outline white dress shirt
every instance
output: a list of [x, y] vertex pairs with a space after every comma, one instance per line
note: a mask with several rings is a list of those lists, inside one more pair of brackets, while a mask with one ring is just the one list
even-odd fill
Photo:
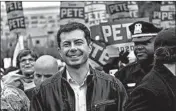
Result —
[[86, 104], [86, 96], [87, 86], [86, 79], [89, 74], [90, 74], [88, 71], [87, 75], [84, 80], [82, 84], [80, 85], [71, 77], [68, 71], [67, 72], [67, 80], [74, 92], [75, 96], [75, 102], [76, 100], [75, 106], [76, 110], [74, 111], [87, 111]]

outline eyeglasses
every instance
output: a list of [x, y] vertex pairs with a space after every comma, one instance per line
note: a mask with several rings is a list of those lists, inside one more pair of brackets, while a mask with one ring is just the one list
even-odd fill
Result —
[[31, 62], [35, 62], [35, 59], [31, 58], [27, 59], [24, 59], [20, 60], [20, 63], [26, 63], [27, 61], [31, 63]]

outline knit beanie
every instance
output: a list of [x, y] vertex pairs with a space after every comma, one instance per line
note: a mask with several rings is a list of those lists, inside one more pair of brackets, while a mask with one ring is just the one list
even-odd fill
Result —
[[154, 53], [155, 60], [156, 62], [165, 63], [169, 63], [176, 62], [176, 32], [175, 34], [176, 30], [175, 28], [168, 28], [166, 29], [165, 29], [159, 32], [157, 36], [156, 37], [154, 44], [154, 48], [155, 54]]

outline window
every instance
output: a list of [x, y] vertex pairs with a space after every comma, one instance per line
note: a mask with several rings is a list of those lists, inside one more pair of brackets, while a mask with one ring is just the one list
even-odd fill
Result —
[[28, 17], [25, 17], [25, 20], [28, 20]]
[[42, 15], [41, 14], [40, 19], [44, 19], [46, 18]]
[[29, 21], [25, 21], [25, 24], [29, 24]]
[[31, 16], [31, 19], [37, 19], [37, 16]]
[[53, 19], [53, 17], [52, 16], [48, 16], [48, 19]]
[[32, 21], [31, 24], [38, 24], [38, 21]]
[[35, 41], [36, 44], [40, 44], [40, 41], [38, 40]]
[[47, 22], [51, 23], [55, 23], [55, 20], [50, 20]]

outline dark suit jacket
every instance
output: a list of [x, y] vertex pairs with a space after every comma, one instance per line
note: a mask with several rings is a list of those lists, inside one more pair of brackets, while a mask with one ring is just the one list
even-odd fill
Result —
[[[146, 74], [151, 70], [153, 66], [152, 65], [148, 66], [146, 66], [147, 70], [148, 70], [147, 73], [142, 69], [139, 63], [135, 62], [133, 63], [131, 63], [120, 70], [115, 74], [115, 77], [119, 79], [122, 83], [127, 91], [128, 94], [130, 94], [134, 88], [138, 85]], [[133, 85], [129, 85], [133, 83], [135, 85], [131, 86]]]
[[29, 89], [25, 91], [25, 93], [31, 102], [32, 99], [34, 89], [35, 91], [35, 86], [34, 88]]

